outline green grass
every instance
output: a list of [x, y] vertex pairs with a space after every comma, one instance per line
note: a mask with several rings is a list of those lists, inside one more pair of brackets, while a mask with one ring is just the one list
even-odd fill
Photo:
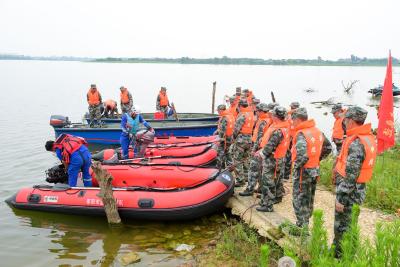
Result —
[[311, 231], [311, 236], [304, 247], [308, 250], [303, 255], [295, 255], [294, 251], [286, 250], [284, 254], [294, 258], [299, 266], [310, 266], [327, 267], [331, 266], [350, 267], [362, 266], [369, 267], [394, 266], [400, 266], [400, 220], [396, 220], [392, 222], [381, 223], [377, 225], [374, 244], [367, 240], [364, 241], [360, 239], [360, 229], [358, 225], [358, 217], [361, 209], [355, 204], [352, 211], [352, 221], [349, 229], [344, 235], [342, 241], [342, 257], [338, 259], [334, 258], [333, 248], [329, 248], [327, 237], [327, 232], [323, 225], [323, 210], [317, 210], [313, 212], [313, 227]]
[[[400, 208], [400, 144], [378, 156], [376, 165], [375, 166], [372, 180], [367, 185], [367, 192], [364, 204], [370, 207], [393, 213]], [[333, 157], [329, 157], [321, 162], [321, 172], [320, 183], [333, 191], [334, 189], [331, 178], [332, 174], [332, 167], [334, 163]]]

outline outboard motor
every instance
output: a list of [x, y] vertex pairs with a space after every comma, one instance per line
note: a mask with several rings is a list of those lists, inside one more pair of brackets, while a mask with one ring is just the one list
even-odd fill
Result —
[[68, 183], [68, 175], [63, 164], [59, 164], [61, 165], [57, 165], [51, 168], [46, 171], [46, 181], [49, 183]]
[[70, 125], [71, 123], [68, 118], [68, 117], [60, 115], [51, 115], [50, 120], [50, 125], [54, 127], [55, 128], [61, 128]]
[[144, 157], [146, 149], [148, 145], [154, 142], [155, 135], [154, 132], [152, 132], [148, 130], [142, 130], [138, 132], [137, 131], [136, 138], [136, 149], [135, 149], [137, 152], [138, 153], [136, 157]]

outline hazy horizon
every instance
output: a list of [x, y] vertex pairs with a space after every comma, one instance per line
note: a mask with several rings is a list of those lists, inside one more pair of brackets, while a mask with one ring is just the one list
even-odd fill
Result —
[[377, 1], [347, 0], [307, 1], [286, 0], [278, 1], [263, 1], [259, 0], [247, 1], [224, 0], [216, 1], [206, 0], [199, 2], [176, 0], [165, 1], [157, 0], [142, 1], [124, 0], [115, 1], [91, 0], [82, 1], [72, 0], [40, 0], [36, 1], [22, 0], [0, 0], [0, 52], [7, 54], [22, 54], [32, 56], [65, 56], [99, 58], [110, 57], [135, 57], [148, 58], [152, 57], [175, 58], [183, 57], [200, 58], [209, 58], [227, 56], [231, 58], [296, 59], [314, 59], [318, 57], [331, 60], [348, 57], [352, 54], [360, 57], [375, 58], [386, 58], [391, 47], [394, 58], [397, 54], [395, 48], [400, 46], [400, 37], [395, 30], [400, 23], [397, 17], [400, 1], [391, 0]]

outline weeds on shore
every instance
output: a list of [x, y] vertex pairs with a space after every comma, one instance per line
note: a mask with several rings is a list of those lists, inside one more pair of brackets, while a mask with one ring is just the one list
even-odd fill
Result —
[[[352, 211], [352, 221], [348, 230], [344, 235], [342, 241], [342, 256], [338, 259], [334, 257], [333, 247], [329, 247], [327, 240], [327, 232], [323, 225], [323, 214], [322, 210], [316, 210], [313, 214], [313, 227], [311, 231], [311, 236], [306, 243], [307, 252], [301, 257], [296, 257], [296, 252], [293, 250], [285, 251], [285, 255], [291, 256], [295, 259], [299, 266], [315, 266], [319, 267], [340, 266], [344, 267], [361, 266], [371, 267], [392, 266], [400, 266], [400, 220], [396, 220], [392, 222], [381, 223], [377, 225], [374, 244], [368, 240], [362, 241], [360, 238], [360, 229], [358, 225], [358, 218], [360, 211], [359, 206], [354, 205]], [[304, 245], [303, 241], [299, 240], [300, 245]]]
[[[400, 146], [399, 144], [387, 151], [377, 157], [377, 161], [375, 166], [372, 180], [367, 183], [367, 192], [364, 204], [370, 207], [393, 213], [400, 208]], [[334, 157], [329, 157], [321, 162], [320, 168], [321, 172], [320, 183], [334, 192], [334, 187], [332, 183], [332, 167], [334, 163]]]

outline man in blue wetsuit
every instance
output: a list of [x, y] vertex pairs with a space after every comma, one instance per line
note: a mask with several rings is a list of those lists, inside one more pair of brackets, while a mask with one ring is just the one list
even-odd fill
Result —
[[139, 111], [137, 107], [133, 106], [131, 110], [123, 114], [121, 120], [121, 126], [122, 132], [120, 137], [120, 141], [122, 152], [123, 159], [127, 159], [129, 154], [129, 145], [132, 144], [134, 145], [136, 140], [136, 133], [138, 132], [140, 123], [142, 123], [149, 131], [154, 131], [150, 124], [144, 120]]
[[83, 138], [74, 136], [67, 134], [61, 134], [56, 141], [47, 141], [45, 145], [46, 150], [56, 152], [57, 157], [61, 160], [67, 170], [68, 174], [68, 182], [69, 186], [74, 187], [77, 185], [77, 180], [79, 172], [82, 171], [83, 183], [85, 187], [92, 187], [92, 178], [89, 171], [91, 164], [91, 154], [87, 147], [87, 142]]

